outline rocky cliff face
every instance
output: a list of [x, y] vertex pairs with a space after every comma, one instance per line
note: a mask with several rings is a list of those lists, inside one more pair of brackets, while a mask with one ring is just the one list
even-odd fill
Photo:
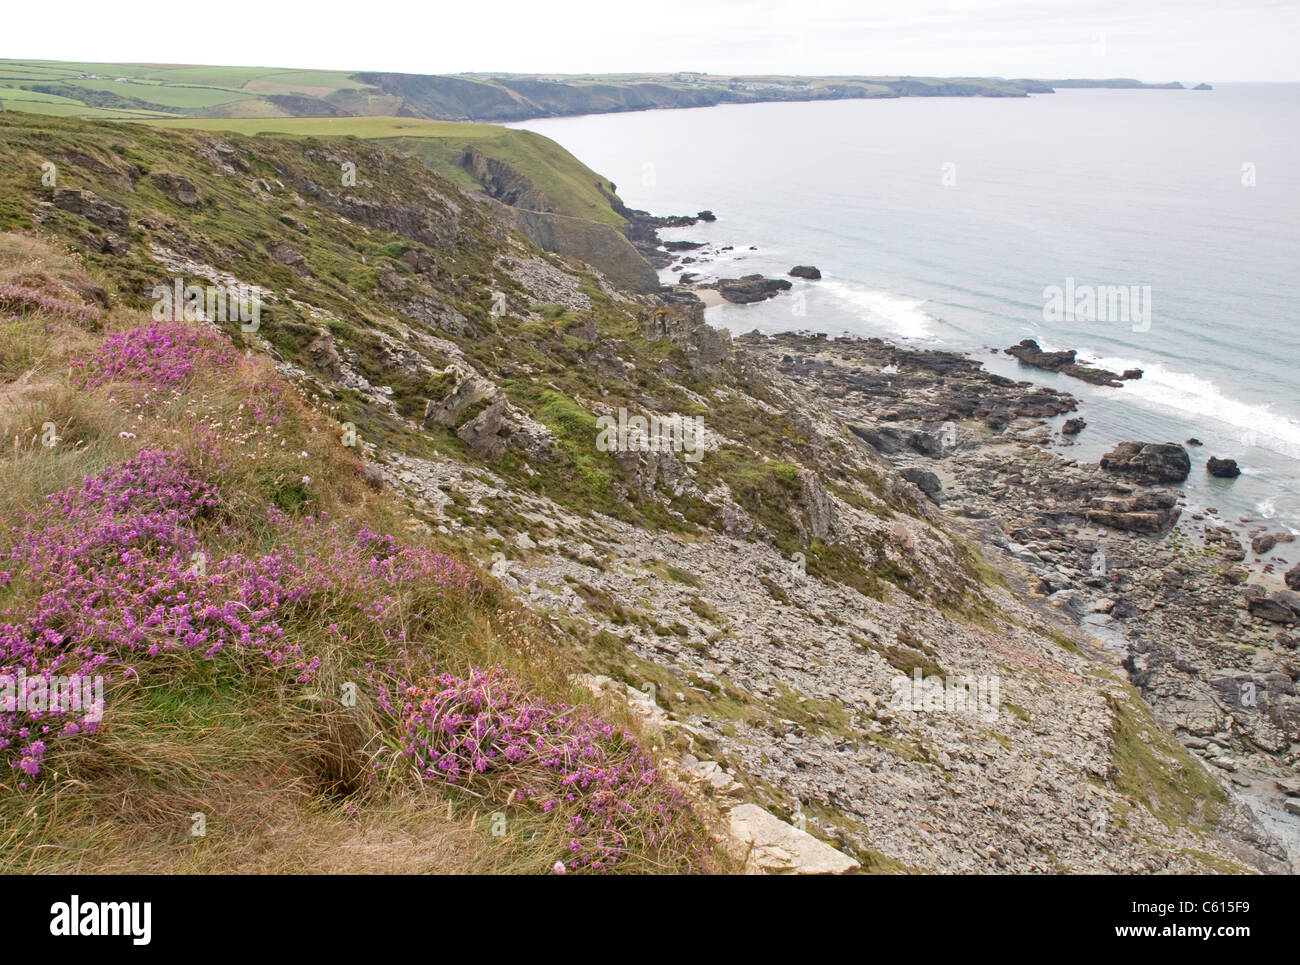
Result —
[[500, 160], [487, 157], [472, 146], [466, 148], [459, 162], [482, 186], [489, 196], [505, 204], [540, 212], [554, 212], [555, 208], [542, 191], [531, 181]]
[[632, 292], [647, 293], [656, 291], [660, 285], [654, 270], [623, 235], [611, 226], [523, 206], [519, 207], [504, 207], [496, 213], [499, 220], [515, 228], [536, 245], [544, 250], [582, 261], [598, 269], [616, 285]]
[[[1072, 408], [1069, 397], [986, 375], [976, 363], [943, 353], [898, 354], [883, 344], [728, 337], [706, 325], [691, 295], [634, 290], [617, 272], [543, 251], [514, 219], [553, 216], [469, 198], [414, 160], [356, 143], [267, 141], [5, 118], [0, 165], [7, 228], [42, 230], [80, 246], [120, 283], [113, 300], [141, 304], [152, 286], [172, 277], [255, 286], [267, 303], [260, 329], [220, 323], [240, 348], [263, 353], [354, 432], [371, 474], [406, 496], [416, 526], [475, 556], [572, 646], [590, 672], [647, 696], [663, 721], [665, 766], [710, 797], [751, 837], [765, 821], [740, 805], [755, 804], [845, 851], [867, 871], [1177, 871], [1284, 869], [1286, 858], [1239, 797], [1156, 722], [1117, 659], [1094, 647], [1062, 610], [1025, 585], [1012, 560], [985, 561], [974, 540], [996, 547], [997, 494], [1058, 492], [1035, 484], [1031, 449], [1013, 477], [991, 454], [1028, 445], [1033, 422]], [[84, 195], [60, 206], [13, 171], [37, 170], [48, 151], [75, 151], [92, 161], [62, 175]], [[193, 206], [147, 182], [104, 173], [148, 170], [163, 157], [194, 186]], [[1054, 519], [1077, 516], [1099, 491], [1080, 488], [1041, 511]], [[356, 164], [356, 184], [339, 181], [342, 164]]]

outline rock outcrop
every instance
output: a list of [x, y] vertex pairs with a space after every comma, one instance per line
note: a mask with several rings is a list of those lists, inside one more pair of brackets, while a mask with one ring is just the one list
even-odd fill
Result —
[[473, 146], [467, 146], [458, 160], [458, 164], [479, 182], [489, 196], [505, 204], [538, 212], [553, 213], [558, 210], [535, 183], [504, 162], [487, 156]]
[[455, 377], [455, 383], [448, 395], [438, 402], [429, 401], [424, 416], [424, 424], [435, 422], [453, 428], [460, 439], [476, 454], [488, 462], [499, 458], [509, 445], [516, 446], [532, 459], [544, 460], [549, 457], [554, 435], [513, 404], [499, 387], [476, 373], [454, 365], [447, 374]]
[[82, 217], [95, 224], [108, 229], [118, 234], [124, 234], [128, 228], [128, 222], [126, 210], [102, 199], [89, 190], [65, 189], [56, 189], [53, 198], [55, 207]]
[[1091, 499], [1085, 516], [1089, 522], [1123, 531], [1150, 534], [1162, 534], [1168, 532], [1178, 520], [1181, 511], [1177, 506], [1177, 494], [1169, 490], [1156, 490], [1128, 496], [1099, 496]]
[[684, 351], [693, 371], [701, 375], [719, 376], [729, 355], [731, 340], [728, 332], [708, 325], [704, 320], [702, 303], [693, 294], [682, 297], [668, 296], [658, 300], [658, 304], [644, 310], [642, 316], [643, 332], [647, 341], [667, 340]]
[[188, 179], [169, 172], [155, 172], [150, 175], [150, 182], [166, 197], [187, 207], [197, 207], [201, 201], [196, 185]]
[[1190, 457], [1183, 447], [1175, 443], [1124, 442], [1102, 457], [1099, 464], [1103, 470], [1125, 476], [1143, 485], [1161, 485], [1184, 482], [1190, 473]]
[[1085, 366], [1076, 363], [1076, 350], [1068, 350], [1049, 352], [1042, 350], [1034, 339], [1025, 339], [1003, 351], [1018, 359], [1024, 364], [1047, 371], [1058, 372], [1093, 384], [1114, 387], [1119, 387], [1124, 379], [1141, 377], [1141, 370], [1130, 370], [1122, 375], [1103, 369]]
[[760, 302], [774, 297], [792, 287], [791, 283], [783, 279], [770, 279], [758, 274], [754, 274], [735, 279], [721, 279], [714, 286], [726, 301], [741, 304], [746, 304]]
[[937, 505], [941, 502], [942, 494], [942, 486], [940, 480], [933, 472], [917, 468], [907, 468], [901, 472], [902, 477], [916, 486], [924, 493], [929, 500]]

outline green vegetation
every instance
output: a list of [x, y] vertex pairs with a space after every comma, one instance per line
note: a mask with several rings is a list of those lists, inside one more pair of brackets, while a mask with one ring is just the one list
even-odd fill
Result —
[[156, 126], [213, 131], [231, 131], [250, 135], [273, 134], [295, 137], [354, 137], [379, 141], [420, 158], [463, 190], [478, 191], [485, 187], [462, 162], [467, 147], [508, 166], [536, 189], [534, 201], [546, 210], [622, 228], [627, 220], [611, 207], [612, 187], [606, 193], [598, 187], [604, 180], [555, 142], [536, 133], [485, 124], [422, 120], [409, 118], [368, 116], [327, 118], [316, 117], [192, 119], [150, 119]]
[[1113, 774], [1109, 780], [1111, 786], [1150, 811], [1168, 826], [1183, 826], [1204, 830], [1212, 829], [1220, 821], [1227, 798], [1221, 786], [1178, 742], [1158, 728], [1138, 694], [1128, 684], [1117, 684], [1123, 690], [1109, 700], [1114, 717], [1112, 744]]
[[[206, 334], [221, 354], [198, 366], [196, 354], [169, 355], [177, 380], [135, 382], [121, 374], [103, 384], [82, 385], [78, 367], [116, 336], [148, 324], [150, 312], [117, 306], [111, 313], [88, 313], [82, 296], [115, 287], [114, 279], [65, 251], [34, 238], [0, 233], [0, 291], [12, 302], [0, 318], [0, 345], [11, 346], [0, 386], [0, 432], [15, 443], [0, 453], [0, 518], [18, 524], [53, 492], [73, 491], [134, 459], [172, 451], [185, 474], [155, 477], [177, 507], [186, 507], [190, 491], [214, 493], [208, 509], [174, 523], [172, 539], [194, 539], [212, 565], [180, 599], [201, 598], [224, 584], [223, 561], [240, 561], [231, 572], [260, 590], [246, 597], [273, 614], [274, 634], [206, 652], [135, 621], [154, 645], [108, 650], [103, 723], [79, 734], [46, 738], [36, 770], [4, 770], [0, 783], [0, 870], [8, 872], [501, 872], [548, 873], [556, 859], [570, 860], [573, 809], [514, 806], [510, 797], [422, 779], [400, 747], [373, 681], [390, 667], [414, 681], [434, 672], [468, 676], [470, 668], [498, 667], [549, 706], [591, 699], [574, 688], [578, 637], [559, 635], [512, 600], [454, 545], [434, 532], [410, 531], [406, 507], [387, 489], [368, 484], [330, 406], [282, 381], [264, 356], [231, 352], [226, 339]], [[726, 859], [666, 852], [659, 835], [626, 841], [620, 871], [727, 870]], [[0, 593], [5, 612], [29, 616], [41, 608], [40, 567], [12, 561]], [[165, 557], [173, 548], [161, 534], [138, 535], [126, 522], [93, 531], [151, 547], [142, 557]], [[150, 574], [127, 607], [153, 607], [162, 580]], [[150, 490], [146, 484], [105, 513], [128, 513]], [[302, 589], [278, 598], [275, 580], [287, 573]], [[92, 636], [116, 639], [113, 620], [99, 620]], [[43, 520], [40, 533], [57, 541], [59, 521]], [[125, 567], [105, 582], [134, 587]], [[45, 296], [20, 306], [12, 300], [28, 290]], [[113, 566], [117, 553], [107, 552], [91, 571]], [[58, 429], [55, 443], [40, 442], [46, 424]], [[692, 815], [689, 834], [699, 843], [705, 834]], [[267, 660], [269, 639], [288, 661]], [[509, 814], [505, 835], [497, 833], [496, 814]], [[636, 746], [618, 736], [616, 754]]]

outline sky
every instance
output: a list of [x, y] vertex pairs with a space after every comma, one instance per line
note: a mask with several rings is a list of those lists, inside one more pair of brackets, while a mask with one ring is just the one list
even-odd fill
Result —
[[86, 61], [213, 64], [438, 73], [485, 71], [578, 73], [698, 71], [727, 74], [888, 74], [1029, 77], [1132, 77], [1152, 82], [1300, 81], [1300, 0], [761, 0], [499, 0], [448, 3], [444, 0], [391, 0], [372, 4], [335, 0], [278, 4], [264, 0], [225, 0], [217, 5], [160, 0], [64, 0], [56, 7], [21, 1], [6, 6], [0, 57]]

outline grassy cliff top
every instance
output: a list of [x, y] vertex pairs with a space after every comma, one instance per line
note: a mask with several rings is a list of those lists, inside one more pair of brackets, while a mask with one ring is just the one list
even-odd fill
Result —
[[460, 162], [468, 147], [503, 163], [533, 183], [556, 212], [621, 228], [627, 220], [614, 210], [607, 195], [597, 185], [606, 184], [613, 195], [612, 185], [557, 143], [539, 134], [487, 124], [380, 116], [322, 118], [318, 117], [190, 119], [150, 119], [149, 124], [209, 131], [231, 131], [247, 135], [276, 134], [298, 137], [353, 137], [378, 140], [421, 158], [463, 190], [476, 191], [483, 187]]
[[725, 75], [684, 72], [656, 74], [557, 75], [500, 73], [437, 75], [247, 67], [0, 60], [0, 96], [10, 109], [47, 113], [107, 117], [195, 116], [256, 117], [390, 115], [452, 120], [508, 121], [536, 117], [761, 101], [914, 96], [1024, 96], [1032, 92], [1050, 92], [1053, 86], [1154, 87], [1131, 79], [1042, 81], [968, 77]]

